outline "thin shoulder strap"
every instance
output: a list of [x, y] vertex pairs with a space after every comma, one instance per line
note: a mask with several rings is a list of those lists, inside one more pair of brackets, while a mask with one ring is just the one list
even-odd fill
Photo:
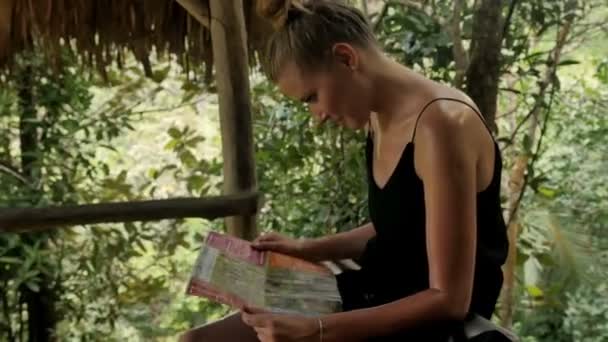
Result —
[[427, 103], [423, 108], [419, 114], [416, 120], [411, 140], [413, 143], [418, 125], [420, 119], [428, 107], [435, 102], [441, 100], [445, 100], [457, 102], [461, 103], [467, 106], [473, 110], [479, 117], [482, 122], [489, 132], [492, 137], [493, 137], [492, 131], [488, 125], [480, 112], [473, 106], [465, 101], [459, 99], [453, 98], [444, 98], [436, 98]]

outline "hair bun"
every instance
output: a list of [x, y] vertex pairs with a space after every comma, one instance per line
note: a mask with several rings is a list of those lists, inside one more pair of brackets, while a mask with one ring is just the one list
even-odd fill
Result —
[[256, 9], [259, 15], [271, 22], [274, 29], [277, 30], [281, 29], [287, 22], [291, 11], [304, 10], [304, 7], [299, 0], [257, 0], [257, 7]]

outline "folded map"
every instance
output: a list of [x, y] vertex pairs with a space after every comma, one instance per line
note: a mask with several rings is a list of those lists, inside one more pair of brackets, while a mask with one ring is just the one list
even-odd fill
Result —
[[275, 252], [265, 252], [254, 249], [249, 241], [211, 231], [204, 241], [187, 288], [187, 294], [203, 297], [239, 309], [246, 305], [256, 306], [273, 312], [294, 313], [309, 315], [326, 314], [341, 311], [341, 300], [335, 276], [335, 267], [328, 264], [317, 264]]

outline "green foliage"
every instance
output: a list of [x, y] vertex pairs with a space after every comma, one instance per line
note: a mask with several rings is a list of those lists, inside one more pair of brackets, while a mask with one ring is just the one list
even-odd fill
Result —
[[582, 341], [597, 342], [608, 341], [608, 296], [606, 296], [608, 289], [606, 281], [598, 285], [592, 286], [583, 286], [578, 288], [573, 292], [568, 294], [568, 307], [565, 312], [563, 329], [577, 341]]
[[335, 127], [315, 127], [312, 119], [306, 108], [289, 101], [278, 95], [274, 88], [265, 81], [255, 86], [254, 91], [256, 158], [260, 190], [264, 193], [266, 204], [262, 211], [260, 226], [263, 230], [274, 230], [300, 237], [313, 237], [351, 228], [364, 222], [367, 217], [367, 210], [365, 196], [367, 190], [363, 148], [366, 137]]
[[[600, 324], [595, 324], [598, 330], [591, 329], [584, 323], [586, 319], [599, 321], [605, 306], [601, 301], [594, 301], [593, 308], [585, 306], [583, 295], [605, 288], [608, 271], [606, 224], [608, 216], [608, 193], [604, 190], [606, 161], [605, 154], [607, 121], [605, 115], [605, 105], [608, 95], [604, 88], [597, 86], [602, 83], [601, 64], [596, 57], [586, 55], [585, 50], [565, 57], [558, 72], [559, 82], [556, 86], [556, 96], [546, 108], [545, 129], [535, 132], [543, 136], [543, 145], [530, 144], [524, 149], [538, 158], [528, 171], [528, 191], [522, 202], [521, 214], [523, 231], [520, 237], [518, 258], [522, 261], [519, 273], [522, 286], [539, 288], [542, 292], [541, 298], [531, 298], [530, 293], [520, 293], [516, 310], [517, 330], [526, 341], [594, 341], [605, 340], [605, 328]], [[529, 92], [530, 88], [521, 88], [523, 94]], [[567, 65], [571, 65], [572, 70], [560, 69]], [[518, 85], [523, 86], [530, 81], [520, 81]], [[531, 53], [534, 58], [542, 54]], [[542, 66], [536, 63], [535, 69]]]
[[[150, 169], [150, 175], [153, 179], [157, 179], [165, 173], [172, 171], [172, 178], [179, 183], [185, 184], [187, 188], [187, 192], [195, 196], [199, 196], [212, 193], [217, 192], [220, 183], [219, 179], [222, 165], [217, 159], [210, 159], [203, 157], [197, 157], [197, 150], [200, 144], [204, 144], [206, 139], [202, 136], [198, 134], [186, 125], [183, 129], [172, 127], [168, 129], [168, 134], [171, 138], [169, 142], [165, 145], [165, 149], [175, 154], [178, 158], [180, 167], [175, 164], [165, 165], [160, 170], [154, 169]], [[154, 197], [154, 191], [150, 191], [150, 195]], [[152, 181], [148, 184], [153, 186]]]
[[[204, 140], [186, 129], [176, 132], [170, 131], [172, 140], [166, 148], [177, 155], [184, 166], [168, 165], [151, 173], [149, 181], [133, 182], [128, 170], [109, 158], [99, 158], [101, 148], [107, 157], [115, 152], [112, 141], [133, 128], [134, 109], [152, 94], [158, 94], [161, 89], [135, 73], [114, 74], [115, 88], [105, 90], [109, 96], [92, 108], [94, 84], [84, 78], [85, 71], [77, 67], [68, 67], [75, 62], [66, 54], [65, 67], [58, 72], [48, 69], [36, 55], [22, 56], [12, 78], [0, 92], [0, 109], [3, 141], [0, 147], [1, 161], [15, 173], [1, 172], [0, 204], [6, 207], [59, 205], [83, 203], [136, 200], [156, 195], [155, 180], [172, 170], [175, 180], [187, 182], [191, 194], [203, 195], [214, 183], [206, 184], [207, 179], [218, 172], [220, 166], [195, 157], [196, 146]], [[80, 227], [68, 230], [58, 230], [51, 234], [0, 234], [0, 276], [2, 320], [0, 327], [0, 340], [26, 340], [28, 319], [20, 313], [25, 308], [21, 298], [25, 288], [54, 305], [51, 311], [57, 320], [56, 334], [63, 340], [124, 340], [140, 334], [149, 337], [172, 335], [178, 332], [168, 324], [161, 324], [163, 308], [179, 292], [169, 280], [188, 273], [188, 269], [179, 269], [171, 258], [178, 249], [190, 248], [192, 238], [180, 220], [155, 224], [121, 224]], [[28, 150], [17, 143], [23, 138], [24, 126], [27, 131], [36, 131]], [[198, 305], [184, 302], [183, 307], [192, 307], [193, 311], [217, 310], [217, 306]], [[147, 316], [146, 329], [137, 321]], [[141, 306], [153, 298], [159, 298], [153, 304]], [[200, 322], [200, 316], [192, 318]]]
[[[402, 63], [422, 71], [430, 77], [448, 82], [453, 79], [453, 64], [452, 43], [447, 33], [436, 18], [424, 11], [413, 7], [408, 7], [397, 1], [387, 1], [385, 11], [381, 13], [382, 17], [375, 18], [378, 23], [375, 28], [379, 39], [385, 51], [389, 53]], [[440, 5], [436, 10], [441, 11], [447, 9]]]
[[[534, 161], [527, 169], [528, 180], [520, 210], [522, 229], [518, 249], [515, 329], [525, 341], [606, 341], [608, 258], [606, 167], [608, 62], [602, 49], [607, 37], [586, 35], [594, 44], [577, 40], [583, 31], [592, 29], [596, 17], [597, 1], [584, 2], [575, 13], [578, 20], [573, 32], [580, 34], [567, 44], [580, 44], [575, 52], [564, 56], [545, 96], [539, 96], [539, 82], [544, 77], [559, 25], [567, 12], [564, 1], [518, 1], [503, 47], [501, 88], [498, 121], [507, 177], [515, 155], [525, 151]], [[200, 103], [213, 101], [196, 95], [208, 89], [179, 75], [172, 61], [159, 60], [151, 81], [144, 78], [140, 68], [127, 63], [124, 70], [108, 70], [109, 85], [95, 77], [85, 79], [86, 72], [66, 53], [66, 66], [59, 74], [48, 69], [37, 56], [23, 56], [0, 90], [0, 206], [11, 207], [135, 200], [156, 197], [201, 196], [220, 193], [222, 160], [206, 148], [219, 146], [219, 140], [201, 132], [197, 124], [187, 124], [182, 116], [174, 122], [158, 120], [179, 107], [198, 113]], [[181, 331], [227, 314], [228, 308], [183, 294], [201, 236], [209, 229], [222, 230], [221, 221], [202, 223], [198, 220], [176, 220], [151, 223], [98, 225], [35, 235], [0, 234], [0, 340], [24, 340], [28, 326], [21, 294], [30, 290], [55, 302], [58, 318], [57, 335], [64, 341], [172, 340]], [[329, 126], [316, 127], [305, 107], [281, 97], [272, 85], [253, 76], [254, 132], [259, 189], [266, 196], [258, 227], [301, 237], [312, 237], [348, 229], [367, 221], [364, 135]], [[454, 76], [452, 45], [444, 25], [451, 15], [453, 2], [426, 2], [420, 9], [401, 1], [386, 1], [386, 11], [373, 17], [380, 41], [393, 57], [437, 80], [450, 84]], [[154, 131], [142, 141], [159, 148], [143, 152], [131, 148], [124, 136], [144, 127]], [[461, 21], [464, 46], [470, 43], [473, 9], [467, 1]], [[527, 128], [534, 105], [540, 106], [541, 129], [531, 133]], [[24, 132], [33, 132], [34, 145], [20, 144]], [[124, 161], [129, 157], [145, 165], [133, 165]]]

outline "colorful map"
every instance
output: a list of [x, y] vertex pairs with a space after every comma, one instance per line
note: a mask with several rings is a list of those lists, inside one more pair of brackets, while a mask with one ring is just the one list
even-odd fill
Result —
[[213, 232], [207, 236], [196, 262], [187, 290], [188, 294], [202, 297], [240, 309], [246, 304], [264, 308], [270, 311], [311, 315], [331, 313], [341, 311], [341, 300], [334, 275], [327, 267], [285, 255], [272, 252], [261, 252], [252, 248], [249, 242], [233, 237]]

